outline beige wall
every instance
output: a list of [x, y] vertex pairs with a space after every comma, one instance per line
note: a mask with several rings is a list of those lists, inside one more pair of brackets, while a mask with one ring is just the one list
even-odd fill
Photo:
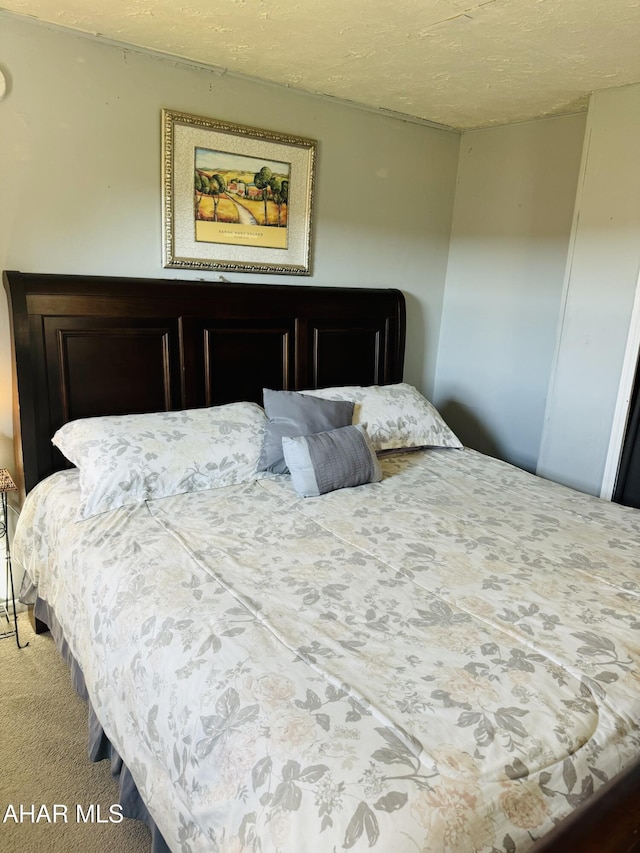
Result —
[[[409, 303], [406, 378], [430, 395], [433, 387], [460, 136], [322, 99], [129, 50], [0, 12], [0, 62], [10, 84], [6, 98], [0, 104], [0, 266], [24, 271], [215, 279], [217, 274], [198, 276], [161, 267], [161, 159], [160, 114], [163, 107], [318, 139], [317, 180], [312, 277], [225, 274], [229, 280], [355, 286], [402, 287]], [[0, 303], [0, 465], [11, 465], [10, 351], [7, 313], [3, 299]]]
[[585, 115], [576, 115], [467, 132], [462, 137], [456, 199], [435, 385], [435, 401], [461, 439], [470, 446], [534, 471], [536, 466], [555, 340], [584, 132]]
[[589, 108], [583, 159], [576, 204], [572, 243], [568, 259], [556, 355], [550, 376], [550, 389], [537, 473], [585, 491], [600, 494], [640, 265], [640, 84], [600, 92], [592, 96]]

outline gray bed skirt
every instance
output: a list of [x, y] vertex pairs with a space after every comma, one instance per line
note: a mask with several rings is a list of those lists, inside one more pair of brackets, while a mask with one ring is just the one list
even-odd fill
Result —
[[95, 762], [107, 759], [111, 762], [111, 772], [118, 783], [120, 791], [119, 801], [124, 817], [144, 821], [150, 829], [152, 838], [151, 853], [170, 853], [170, 850], [147, 809], [139, 793], [129, 770], [107, 737], [96, 715], [89, 699], [82, 670], [70, 650], [54, 611], [44, 599], [36, 598], [34, 606], [35, 616], [49, 627], [51, 634], [62, 657], [69, 667], [74, 688], [80, 697], [86, 701], [88, 707], [89, 737], [88, 751], [90, 760]]

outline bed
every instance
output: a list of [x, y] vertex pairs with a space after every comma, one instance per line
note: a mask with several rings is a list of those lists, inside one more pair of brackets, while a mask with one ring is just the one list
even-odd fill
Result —
[[[5, 272], [15, 350], [17, 428], [25, 502], [13, 548], [35, 596], [35, 615], [49, 626], [90, 706], [93, 757], [110, 757], [120, 772], [126, 812], [149, 822], [157, 851], [410, 851], [632, 850], [637, 838], [640, 737], [639, 517], [636, 511], [573, 492], [445, 440], [435, 413], [437, 439], [396, 440], [411, 404], [402, 378], [405, 303], [400, 291], [26, 275]], [[215, 448], [232, 439], [233, 451], [210, 463], [214, 482], [88, 511], [84, 467], [74, 468], [50, 439], [76, 421], [111, 416], [118, 426], [149, 413], [164, 417], [163, 433], [179, 443], [193, 421], [214, 413]], [[263, 389], [307, 390], [316, 401], [358, 397], [361, 414], [373, 397], [386, 415], [363, 418], [379, 452], [382, 478], [311, 498], [299, 497], [287, 475], [236, 476], [261, 436]], [[133, 467], [120, 433], [113, 433], [100, 460], [97, 469]]]

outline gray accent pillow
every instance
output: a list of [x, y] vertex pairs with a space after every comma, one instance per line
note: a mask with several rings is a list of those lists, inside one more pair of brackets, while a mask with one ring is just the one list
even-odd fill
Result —
[[282, 441], [284, 457], [289, 468], [294, 489], [302, 497], [317, 496], [331, 491], [380, 481], [383, 475], [372, 444], [365, 429], [360, 425], [352, 425], [307, 436], [293, 437], [284, 437]]
[[269, 420], [266, 428], [258, 467], [258, 471], [270, 471], [277, 474], [287, 473], [287, 466], [284, 458], [282, 444], [283, 437], [293, 437], [313, 434], [351, 425], [353, 416], [354, 403], [349, 401], [326, 400], [301, 394], [297, 392], [263, 389], [264, 399], [264, 409]]

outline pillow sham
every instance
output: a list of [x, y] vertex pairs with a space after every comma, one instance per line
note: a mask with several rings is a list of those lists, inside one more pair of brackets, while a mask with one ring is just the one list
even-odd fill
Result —
[[287, 473], [288, 469], [283, 454], [283, 437], [293, 437], [313, 434], [351, 425], [354, 408], [353, 402], [344, 400], [327, 400], [309, 396], [297, 392], [263, 389], [265, 411], [268, 418], [258, 469], [278, 474]]
[[262, 408], [254, 403], [242, 402], [201, 409], [81, 419], [69, 422], [57, 431], [52, 440], [67, 459], [79, 468], [81, 499], [78, 517], [84, 519], [122, 506], [162, 497], [247, 482], [257, 478], [257, 468], [266, 422]]
[[356, 403], [353, 422], [365, 426], [376, 451], [424, 447], [442, 447], [461, 448], [462, 444], [445, 422], [435, 407], [413, 386], [406, 383], [400, 383], [392, 385], [351, 386], [303, 391], [305, 395], [315, 396], [325, 399], [341, 400], [348, 399]]
[[364, 427], [360, 425], [352, 425], [311, 435], [296, 437], [283, 437], [282, 441], [284, 457], [291, 474], [292, 484], [297, 494], [303, 497], [318, 496], [338, 489], [354, 487], [368, 483], [379, 482], [382, 478], [382, 473], [374, 448]]

